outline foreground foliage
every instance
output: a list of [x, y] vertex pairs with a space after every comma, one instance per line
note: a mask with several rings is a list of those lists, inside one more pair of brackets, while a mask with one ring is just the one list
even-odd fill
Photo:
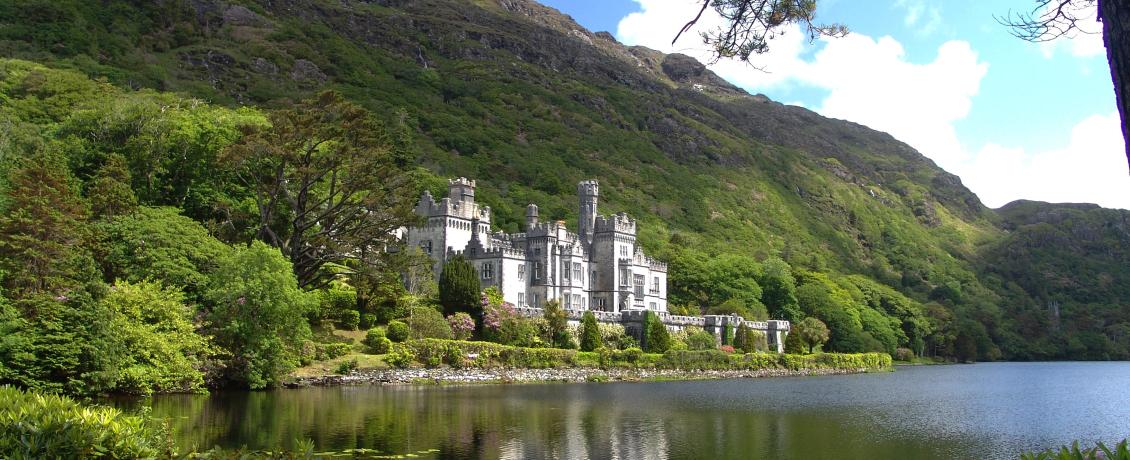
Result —
[[1020, 460], [1130, 460], [1130, 449], [1127, 444], [1127, 440], [1123, 440], [1111, 448], [1100, 442], [1092, 448], [1081, 448], [1078, 441], [1074, 442], [1071, 446], [1064, 446], [1057, 450], [1053, 449], [1034, 453], [1026, 453], [1021, 455]]
[[0, 456], [15, 459], [52, 458], [131, 458], [138, 459], [170, 457], [174, 452], [171, 440], [161, 428], [145, 417], [124, 414], [120, 410], [106, 407], [86, 407], [66, 397], [25, 391], [6, 386], [0, 386]]

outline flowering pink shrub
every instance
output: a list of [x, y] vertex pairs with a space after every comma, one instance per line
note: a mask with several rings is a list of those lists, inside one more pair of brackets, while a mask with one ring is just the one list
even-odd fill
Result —
[[504, 322], [518, 316], [518, 314], [513, 304], [507, 302], [503, 302], [499, 305], [491, 305], [488, 303], [484, 303], [484, 320], [483, 324], [485, 329], [497, 332]]
[[719, 349], [727, 353], [733, 353], [735, 352], [735, 348], [733, 346], [729, 345], [724, 345], [719, 347]]
[[452, 330], [454, 338], [457, 340], [465, 340], [470, 337], [474, 330], [475, 326], [474, 320], [466, 313], [461, 312], [450, 315], [446, 318]]

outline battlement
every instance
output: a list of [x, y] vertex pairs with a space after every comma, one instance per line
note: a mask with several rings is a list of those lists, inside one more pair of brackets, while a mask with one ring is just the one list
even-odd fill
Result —
[[579, 196], [599, 196], [599, 186], [597, 180], [586, 180], [578, 183], [577, 192]]
[[464, 186], [472, 188], [476, 188], [476, 184], [475, 180], [470, 180], [464, 177], [457, 178], [448, 180], [449, 187], [454, 186]]
[[595, 233], [615, 232], [632, 234], [636, 234], [637, 226], [637, 222], [625, 213], [621, 212], [611, 216], [597, 216], [595, 223]]
[[447, 216], [465, 219], [478, 219], [485, 223], [490, 224], [491, 210], [489, 206], [481, 206], [473, 201], [473, 191], [468, 199], [464, 200], [454, 199], [450, 196], [442, 199], [437, 202], [429, 191], [424, 191], [415, 208], [416, 214], [426, 218]]

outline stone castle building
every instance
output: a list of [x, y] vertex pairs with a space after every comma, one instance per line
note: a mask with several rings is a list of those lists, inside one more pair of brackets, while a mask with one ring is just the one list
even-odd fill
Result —
[[667, 265], [645, 255], [636, 240], [637, 225], [635, 220], [622, 213], [605, 217], [598, 214], [599, 186], [594, 179], [578, 183], [579, 219], [576, 233], [568, 231], [564, 221], [540, 222], [537, 205], [531, 203], [526, 210], [525, 233], [495, 232], [491, 230], [491, 209], [475, 202], [475, 181], [463, 178], [449, 180], [448, 196], [437, 201], [425, 190], [414, 210], [426, 220], [423, 226], [408, 229], [406, 237], [409, 245], [419, 247], [435, 261], [434, 271], [438, 280], [444, 262], [461, 253], [475, 267], [483, 287], [498, 286], [505, 300], [519, 307], [540, 308], [547, 300], [558, 299], [565, 310], [617, 312], [650, 310], [664, 313], [667, 309]]

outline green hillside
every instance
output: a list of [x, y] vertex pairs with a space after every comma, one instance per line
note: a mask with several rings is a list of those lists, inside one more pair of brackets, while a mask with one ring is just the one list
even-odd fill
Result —
[[[1130, 357], [1130, 318], [1117, 307], [1130, 299], [1123, 279], [1125, 231], [1102, 233], [1126, 213], [1081, 209], [1076, 232], [1045, 215], [1010, 206], [998, 213], [986, 208], [959, 180], [890, 135], [741, 92], [687, 57], [620, 45], [607, 34], [591, 33], [555, 11], [527, 1], [235, 1], [100, 2], [20, 0], [0, 4], [0, 55], [15, 58], [0, 65], [0, 111], [6, 119], [0, 153], [15, 159], [41, 148], [62, 150], [76, 179], [88, 183], [110, 152], [127, 158], [134, 191], [143, 206], [175, 206], [226, 242], [245, 242], [254, 235], [245, 221], [256, 212], [214, 158], [240, 135], [240, 126], [259, 123], [269, 111], [328, 88], [365, 107], [408, 138], [420, 186], [439, 194], [447, 176], [477, 178], [479, 199], [492, 207], [497, 229], [518, 230], [526, 203], [538, 203], [545, 217], [575, 222], [575, 183], [593, 177], [602, 183], [602, 213], [626, 211], [639, 219], [644, 248], [671, 263], [671, 301], [691, 313], [729, 308], [790, 319], [817, 316], [832, 328], [831, 348], [846, 351], [911, 349], [917, 354], [967, 359], [1120, 358]], [[1059, 304], [1059, 316], [1047, 317], [1048, 302]], [[1073, 244], [1034, 244], [1054, 237]], [[1071, 261], [1090, 259], [1082, 271]], [[1045, 284], [1053, 272], [1062, 284]]]

